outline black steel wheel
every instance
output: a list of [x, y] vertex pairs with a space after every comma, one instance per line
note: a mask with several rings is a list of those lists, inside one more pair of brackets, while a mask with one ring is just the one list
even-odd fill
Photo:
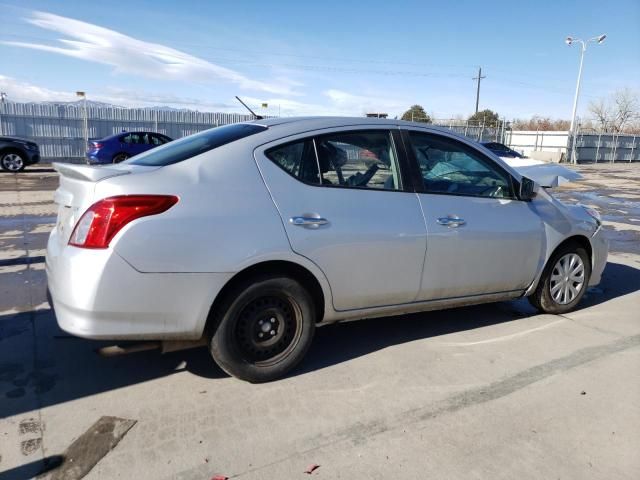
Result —
[[316, 318], [313, 299], [306, 289], [295, 279], [278, 276], [272, 276], [255, 279], [242, 284], [227, 296], [212, 315], [212, 321], [215, 325], [209, 343], [212, 356], [221, 368], [235, 377], [255, 383], [269, 381], [283, 376], [298, 364], [303, 358], [311, 343], [315, 329]]

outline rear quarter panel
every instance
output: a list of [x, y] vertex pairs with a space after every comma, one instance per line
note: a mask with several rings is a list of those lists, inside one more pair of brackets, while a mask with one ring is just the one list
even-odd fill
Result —
[[96, 199], [119, 194], [148, 193], [172, 194], [180, 197], [179, 203], [163, 214], [139, 219], [126, 226], [112, 241], [113, 249], [137, 270], [143, 272], [235, 272], [259, 261], [291, 256], [291, 251], [279, 216], [255, 165], [251, 151], [242, 141], [223, 146], [188, 160], [147, 173], [118, 177], [99, 183], [96, 188]]

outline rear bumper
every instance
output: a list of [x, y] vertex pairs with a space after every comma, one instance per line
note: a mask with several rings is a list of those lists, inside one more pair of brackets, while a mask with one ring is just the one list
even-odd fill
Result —
[[111, 249], [99, 250], [82, 249], [66, 245], [60, 248], [55, 228], [49, 239], [46, 262], [46, 269], [51, 300], [59, 326], [65, 331], [73, 335], [93, 339], [124, 339], [128, 340], [151, 339], [155, 340], [172, 339], [194, 340], [201, 337], [211, 305], [217, 294], [232, 275], [224, 273], [140, 273]]
[[593, 286], [598, 285], [601, 281], [602, 274], [606, 265], [608, 256], [608, 242], [605, 237], [603, 229], [599, 228], [591, 238], [592, 256], [592, 269], [589, 286]]

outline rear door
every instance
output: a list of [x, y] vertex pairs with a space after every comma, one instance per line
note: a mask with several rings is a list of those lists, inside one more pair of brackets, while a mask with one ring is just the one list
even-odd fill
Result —
[[451, 136], [416, 130], [405, 132], [404, 137], [418, 177], [419, 198], [425, 217], [428, 233], [428, 245], [421, 291], [418, 298], [424, 300], [458, 297], [524, 290], [534, 279], [543, 249], [544, 233], [542, 222], [532, 203], [518, 200], [515, 195], [516, 182], [507, 171], [479, 150]]
[[404, 186], [410, 184], [396, 147], [401, 137], [387, 128], [368, 128], [362, 130], [351, 128], [323, 134], [299, 136], [260, 147], [255, 153], [258, 165], [280, 214], [292, 248], [296, 252], [310, 259], [321, 268], [330, 283], [334, 306], [339, 311], [413, 302], [418, 294], [426, 246], [426, 230], [417, 195]]

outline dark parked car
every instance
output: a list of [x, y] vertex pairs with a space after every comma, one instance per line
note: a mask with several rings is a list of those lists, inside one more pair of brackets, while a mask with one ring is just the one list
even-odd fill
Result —
[[482, 145], [500, 157], [517, 158], [526, 158], [522, 154], [510, 148], [503, 144], [496, 142], [483, 142]]
[[97, 140], [93, 140], [89, 142], [88, 149], [86, 156], [89, 164], [97, 164], [118, 163], [143, 152], [172, 141], [172, 139], [162, 134], [151, 132], [124, 132]]
[[17, 172], [23, 170], [26, 166], [40, 162], [40, 153], [38, 145], [34, 142], [19, 138], [12, 137], [0, 136], [0, 166], [4, 171]]

